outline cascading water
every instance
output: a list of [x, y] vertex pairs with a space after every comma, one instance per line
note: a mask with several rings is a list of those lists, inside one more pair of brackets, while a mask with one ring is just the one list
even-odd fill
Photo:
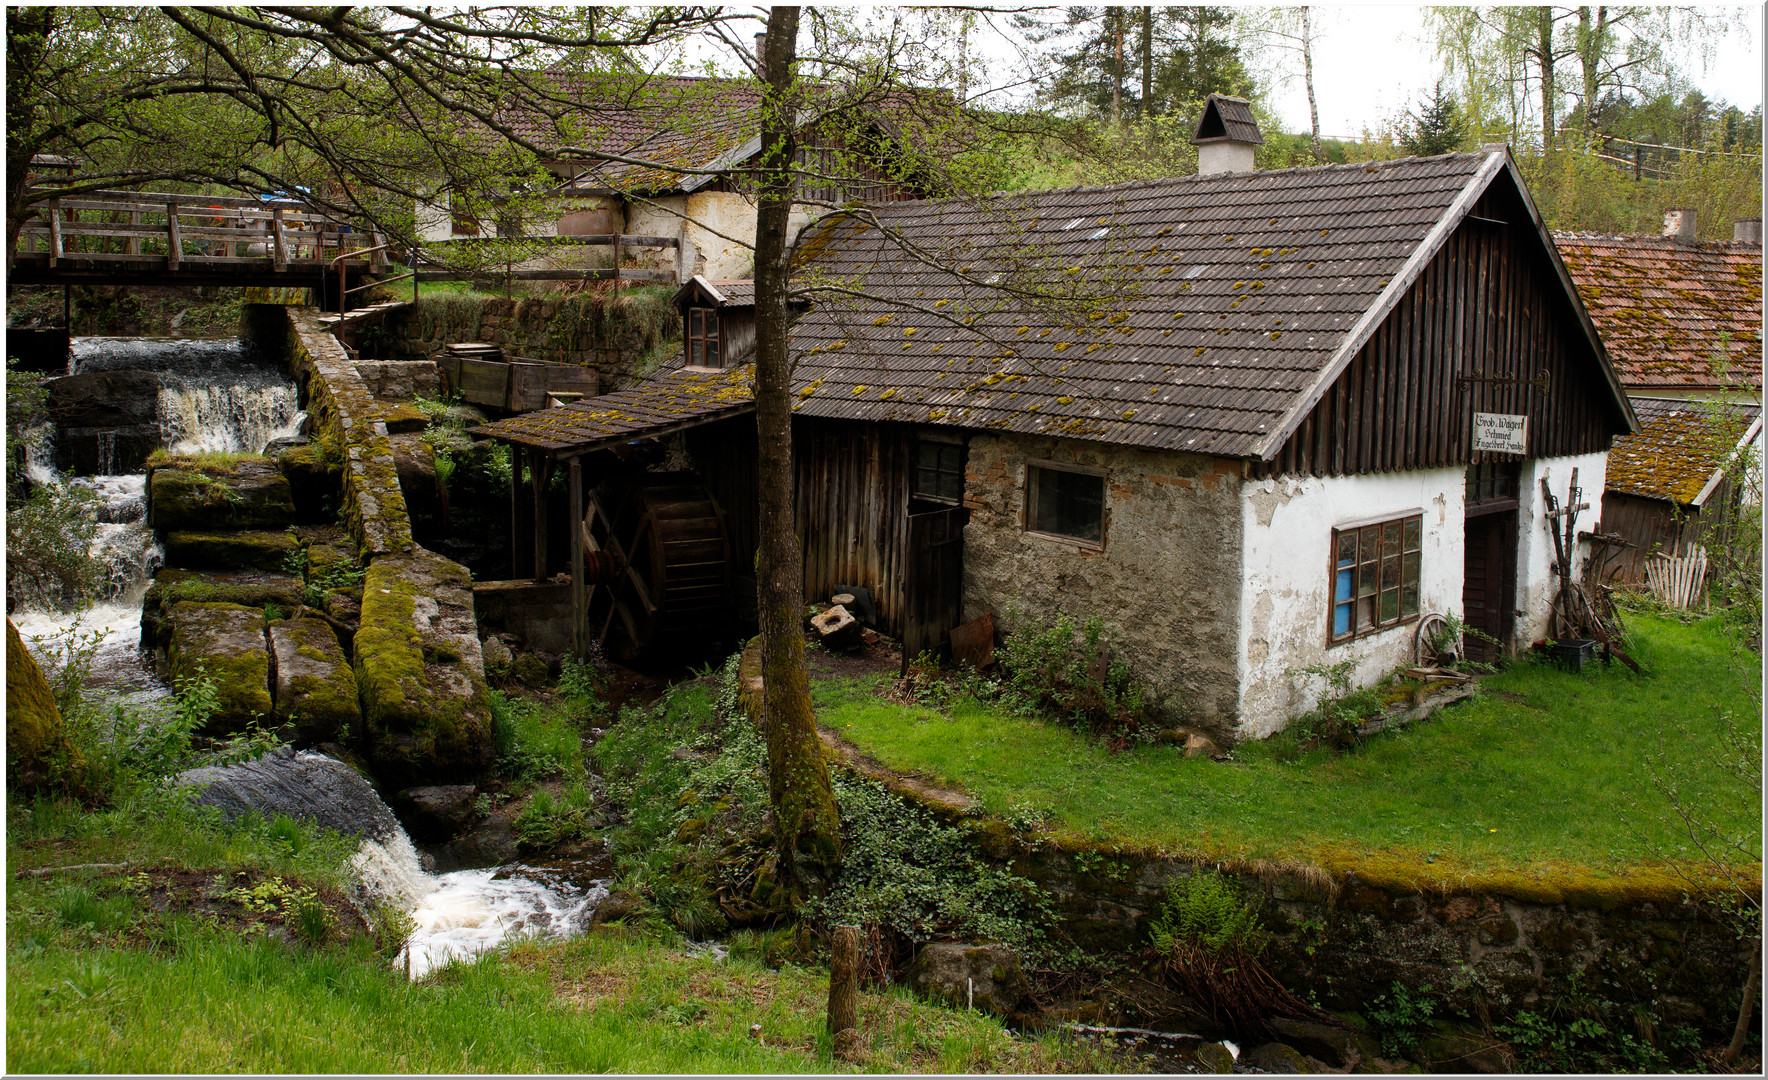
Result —
[[[212, 340], [84, 337], [72, 340], [72, 373], [141, 369], [160, 375], [157, 412], [162, 442], [172, 453], [261, 452], [273, 440], [297, 435], [305, 419], [290, 379], [238, 340]], [[26, 601], [12, 617], [22, 634], [53, 667], [70, 646], [97, 637], [89, 682], [96, 687], [149, 697], [163, 692], [139, 653], [141, 603], [152, 577], [163, 561], [163, 552], [146, 523], [144, 474], [116, 474], [116, 433], [103, 431], [96, 435], [98, 475], [66, 480], [97, 495], [97, 532], [90, 551], [100, 566], [100, 582], [92, 603], [78, 613], [38, 601]], [[40, 430], [29, 451], [26, 474], [38, 485], [63, 481], [54, 466], [54, 430]]]
[[459, 871], [438, 876], [426, 872], [413, 842], [367, 782], [347, 765], [321, 753], [283, 749], [235, 767], [195, 769], [180, 776], [182, 782], [202, 788], [196, 801], [216, 806], [229, 819], [251, 811], [263, 815], [286, 814], [362, 838], [352, 863], [367, 894], [409, 911], [416, 928], [395, 963], [414, 980], [447, 963], [468, 959], [521, 936], [564, 938], [581, 931], [593, 909], [607, 896], [605, 881], [587, 880], [569, 872], [522, 865]]

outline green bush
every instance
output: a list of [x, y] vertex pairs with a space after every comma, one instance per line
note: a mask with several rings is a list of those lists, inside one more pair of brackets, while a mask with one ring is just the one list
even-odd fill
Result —
[[1420, 1032], [1427, 1030], [1434, 1012], [1434, 1005], [1428, 997], [1432, 989], [1429, 984], [1419, 987], [1416, 994], [1397, 981], [1392, 984], [1391, 993], [1376, 996], [1366, 1011], [1366, 1015], [1380, 1040], [1384, 1056], [1397, 1059], [1410, 1054], [1418, 1045]]
[[1095, 615], [1080, 623], [1064, 613], [1049, 622], [1016, 610], [1010, 616], [1017, 626], [996, 654], [1004, 675], [998, 683], [978, 683], [983, 695], [994, 695], [1001, 703], [1023, 715], [1040, 715], [1090, 731], [1120, 745], [1146, 737], [1154, 719], [1153, 704], [1124, 659], [1119, 630]]
[[1232, 952], [1252, 957], [1261, 956], [1270, 939], [1257, 915], [1243, 900], [1238, 890], [1228, 879], [1217, 873], [1200, 871], [1170, 887], [1151, 926], [1151, 940], [1158, 953], [1169, 953], [1176, 947], [1196, 947], [1213, 954]]
[[526, 846], [540, 848], [549, 847], [562, 842], [583, 838], [589, 834], [594, 803], [584, 782], [576, 782], [567, 787], [562, 796], [556, 800], [546, 788], [537, 788], [513, 823], [517, 839]]
[[521, 698], [512, 698], [500, 691], [492, 691], [493, 737], [500, 769], [512, 779], [532, 781], [556, 777], [579, 781], [586, 779], [581, 735], [566, 712], [556, 707]]

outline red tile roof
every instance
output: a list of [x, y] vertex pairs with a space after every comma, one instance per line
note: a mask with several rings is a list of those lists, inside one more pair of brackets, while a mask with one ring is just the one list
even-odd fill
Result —
[[1679, 243], [1664, 237], [1555, 233], [1556, 244], [1625, 386], [1637, 390], [1715, 390], [1742, 385], [1760, 392], [1762, 385], [1762, 245], [1742, 242]]

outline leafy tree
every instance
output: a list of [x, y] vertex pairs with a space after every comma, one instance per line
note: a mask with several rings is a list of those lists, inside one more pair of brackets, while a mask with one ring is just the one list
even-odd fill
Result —
[[1452, 152], [1461, 148], [1468, 134], [1459, 106], [1452, 92], [1445, 91], [1443, 84], [1439, 79], [1429, 99], [1421, 99], [1417, 110], [1408, 112], [1410, 127], [1401, 141], [1409, 152], [1418, 156], [1431, 156]]
[[1034, 15], [1020, 15], [1018, 24], [1032, 42], [1048, 46], [1053, 75], [1047, 99], [1059, 108], [1082, 109], [1117, 123], [1133, 117], [1141, 121], [1189, 109], [1212, 92], [1251, 97], [1256, 87], [1232, 35], [1233, 12], [1221, 7], [1196, 6], [1190, 7], [1068, 7], [1061, 10], [1061, 22], [1046, 22]]

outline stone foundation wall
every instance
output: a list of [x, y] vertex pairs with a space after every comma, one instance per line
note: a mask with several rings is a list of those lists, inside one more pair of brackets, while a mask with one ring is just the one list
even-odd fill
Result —
[[663, 311], [667, 298], [625, 290], [607, 320], [583, 300], [571, 297], [485, 298], [427, 298], [383, 317], [384, 327], [377, 331], [364, 330], [358, 342], [365, 355], [390, 360], [431, 358], [450, 342], [478, 341], [499, 345], [507, 355], [548, 362], [584, 365], [598, 369], [604, 386], [636, 371], [642, 356], [660, 340], [680, 339], [679, 317], [671, 307]]
[[530, 580], [508, 580], [504, 581], [482, 581], [473, 583], [473, 596], [478, 619], [481, 625], [495, 628], [521, 637], [524, 648], [560, 655], [568, 654], [572, 646], [572, 608], [569, 584], [537, 583]]
[[[999, 628], [1013, 630], [1012, 607], [1016, 602], [1029, 611], [1062, 611], [1082, 619], [1095, 614], [1118, 626], [1136, 659], [1136, 675], [1160, 694], [1173, 717], [1221, 731], [1231, 730], [1239, 707], [1236, 655], [1241, 557], [1240, 464], [1204, 456], [1017, 435], [976, 435], [969, 443], [965, 503], [972, 513], [964, 534], [964, 620], [992, 611]], [[1105, 542], [1097, 548], [1027, 531], [1025, 519], [1028, 465], [1043, 461], [1106, 470]]]

